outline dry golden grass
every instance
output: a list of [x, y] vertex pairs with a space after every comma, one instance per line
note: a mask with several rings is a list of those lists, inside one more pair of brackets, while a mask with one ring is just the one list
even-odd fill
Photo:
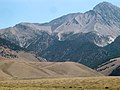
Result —
[[4, 81], [0, 81], [0, 90], [120, 90], [120, 77], [80, 77], [76, 78], [50, 78], [46, 79], [32, 80], [16, 80]]

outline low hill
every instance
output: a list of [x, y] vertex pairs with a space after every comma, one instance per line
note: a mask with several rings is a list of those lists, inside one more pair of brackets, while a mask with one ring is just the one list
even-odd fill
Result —
[[82, 77], [89, 76], [101, 76], [103, 75], [83, 65], [77, 63], [71, 62], [29, 62], [23, 61], [7, 60], [3, 60], [3, 57], [1, 61], [0, 59], [0, 78], [1, 80], [8, 79], [36, 79], [40, 78], [55, 77], [73, 77], [77, 76], [75, 77], [82, 76]]
[[116, 59], [111, 59], [111, 60], [99, 66], [100, 67], [96, 70], [103, 74], [105, 75], [116, 76], [120, 76], [120, 58], [114, 58]]

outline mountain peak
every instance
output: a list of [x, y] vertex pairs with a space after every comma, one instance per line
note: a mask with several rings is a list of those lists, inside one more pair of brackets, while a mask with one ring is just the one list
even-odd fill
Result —
[[99, 5], [111, 5], [109, 4], [113, 5], [111, 3], [104, 1], [98, 4]]
[[108, 2], [104, 2], [106, 1], [102, 2], [97, 5], [93, 8], [94, 11], [98, 11], [103, 10], [101, 11], [106, 10], [104, 11], [109, 10], [115, 10], [120, 9], [120, 8]]

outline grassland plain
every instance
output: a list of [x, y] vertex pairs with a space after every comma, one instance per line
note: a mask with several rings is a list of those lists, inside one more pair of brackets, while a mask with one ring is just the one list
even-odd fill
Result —
[[50, 78], [44, 79], [28, 80], [14, 80], [0, 81], [0, 90], [120, 90], [120, 77], [108, 77], [102, 76], [104, 77], [82, 77], [66, 78]]

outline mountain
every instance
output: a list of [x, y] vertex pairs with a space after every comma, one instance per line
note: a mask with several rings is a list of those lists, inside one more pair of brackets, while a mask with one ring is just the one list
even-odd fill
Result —
[[[114, 41], [115, 38], [120, 35], [120, 16], [120, 8], [113, 5], [107, 2], [102, 2], [94, 7], [93, 10], [88, 11], [84, 13], [74, 13], [66, 15], [51, 21], [48, 23], [39, 24], [37, 23], [22, 23], [18, 24], [13, 27], [7, 28], [4, 31], [4, 28], [1, 32], [1, 37], [5, 38], [14, 42], [20, 45], [20, 46], [27, 47], [39, 40], [38, 37], [41, 36], [41, 37], [44, 36], [50, 38], [50, 36], [55, 36], [59, 41], [67, 39], [64, 36], [64, 35], [68, 37], [70, 36], [68, 35], [73, 35], [77, 33], [85, 33], [92, 32], [96, 33], [96, 36], [99, 37], [98, 42], [95, 41], [97, 40], [93, 40], [94, 43], [99, 46], [104, 46]], [[32, 40], [34, 42], [29, 42]]]
[[15, 26], [0, 30], [0, 37], [10, 41], [18, 45], [27, 49], [28, 50], [32, 51], [36, 54], [45, 58], [49, 61], [72, 61], [79, 62], [92, 68], [97, 68], [97, 66], [103, 63], [104, 63], [110, 59], [116, 57], [115, 52], [109, 51], [114, 49], [111, 49], [108, 47], [114, 47], [114, 45], [112, 45], [116, 39], [120, 34], [120, 8], [107, 2], [102, 2], [94, 7], [93, 10], [88, 11], [84, 13], [72, 13], [58, 18], [47, 23], [41, 23], [43, 24], [35, 23], [20, 23], [16, 25]]
[[71, 62], [29, 62], [23, 61], [7, 60], [0, 60], [0, 78], [1, 80], [12, 79], [37, 79], [41, 78], [58, 77], [74, 77], [83, 76], [81, 77], [90, 76], [103, 76], [103, 75], [83, 65], [77, 63]]

